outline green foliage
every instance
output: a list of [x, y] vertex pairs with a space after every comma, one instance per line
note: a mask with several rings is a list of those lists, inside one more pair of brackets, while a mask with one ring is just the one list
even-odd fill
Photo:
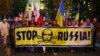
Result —
[[46, 13], [44, 14], [48, 13], [49, 17], [52, 19], [54, 19], [55, 15], [55, 8], [53, 4], [53, 1], [52, 0], [48, 0], [44, 2], [47, 2], [45, 3], [46, 9]]
[[[75, 16], [77, 12], [78, 8], [78, 2], [80, 5], [79, 9], [80, 7], [80, 13], [79, 11], [80, 15], [80, 19], [85, 19], [87, 17], [93, 17], [94, 15], [93, 14], [95, 11], [94, 4], [92, 0], [87, 0], [89, 1], [85, 0], [64, 0], [65, 10], [68, 12], [65, 12], [70, 14], [68, 15], [69, 17], [71, 12], [71, 16]], [[50, 15], [55, 15], [51, 17], [55, 18], [57, 11], [59, 6], [60, 0], [43, 0], [46, 1], [45, 4], [48, 9]], [[90, 3], [90, 6], [91, 10], [89, 10], [88, 3]], [[86, 4], [84, 4], [84, 1], [86, 1]], [[56, 10], [55, 11], [55, 9], [56, 9]], [[53, 13], [50, 13], [51, 12]]]
[[14, 0], [14, 2], [12, 6], [13, 10], [12, 11], [14, 15], [18, 15], [19, 12], [24, 12], [26, 7], [27, 1], [25, 0]]

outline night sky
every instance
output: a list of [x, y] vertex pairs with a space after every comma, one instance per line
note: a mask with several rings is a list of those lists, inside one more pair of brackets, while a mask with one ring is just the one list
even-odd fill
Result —
[[95, 4], [95, 15], [100, 18], [100, 0], [93, 0]]

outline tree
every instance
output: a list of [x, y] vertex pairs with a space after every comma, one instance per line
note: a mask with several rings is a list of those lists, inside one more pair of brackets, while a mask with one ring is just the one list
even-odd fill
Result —
[[1, 1], [0, 4], [0, 16], [5, 16], [3, 17], [8, 16], [6, 17], [18, 15], [19, 12], [24, 12], [25, 11], [26, 3], [27, 3], [26, 0], [1, 0], [3, 1], [0, 0]]
[[13, 8], [12, 11], [13, 16], [14, 15], [18, 15], [18, 13], [26, 11], [25, 10], [25, 9], [27, 2], [26, 0], [14, 0], [12, 7]]
[[10, 14], [12, 9], [11, 10], [12, 0], [0, 0], [1, 1], [0, 4], [0, 14], [1, 16], [5, 16], [9, 14]]
[[[66, 16], [74, 16], [74, 18], [76, 14], [78, 9], [78, 4], [80, 4], [80, 9], [79, 7], [80, 11], [79, 14], [80, 12], [80, 20], [81, 18], [84, 19], [87, 17], [93, 17], [94, 16], [95, 8], [94, 10], [95, 4], [94, 5], [93, 0], [64, 0], [64, 4], [65, 8]], [[53, 18], [55, 18], [57, 11], [59, 7], [60, 1], [62, 0], [44, 0], [46, 5], [46, 8], [47, 6], [49, 13], [50, 11], [54, 12], [49, 15], [53, 14], [54, 15]]]

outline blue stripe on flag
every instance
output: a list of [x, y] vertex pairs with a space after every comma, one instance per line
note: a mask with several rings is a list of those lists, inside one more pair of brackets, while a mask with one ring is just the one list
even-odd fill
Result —
[[64, 14], [64, 5], [63, 0], [61, 0], [60, 7], [60, 12], [63, 17]]

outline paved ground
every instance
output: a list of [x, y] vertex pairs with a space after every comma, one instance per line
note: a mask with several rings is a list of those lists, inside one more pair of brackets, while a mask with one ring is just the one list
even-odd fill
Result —
[[[82, 51], [74, 53], [66, 52], [59, 52], [57, 56], [100, 56], [100, 49], [98, 52], [98, 50], [94, 52], [93, 51], [85, 52]], [[53, 53], [47, 53], [45, 54], [41, 53], [37, 52], [39, 53], [35, 53], [23, 52], [18, 52], [16, 53], [12, 53], [12, 55], [10, 56], [54, 56]], [[5, 56], [4, 51], [0, 51], [0, 56]]]
[[[93, 51], [89, 49], [87, 53], [86, 51], [85, 53], [84, 48], [79, 48], [80, 51], [74, 52], [76, 53], [71, 53], [67, 51], [59, 50], [58, 55], [56, 56], [100, 56], [100, 37], [97, 37], [96, 47], [96, 51]], [[11, 56], [54, 56], [52, 52], [47, 52], [49, 53], [44, 54], [41, 52], [37, 52], [39, 51], [32, 53], [24, 51], [21, 51], [19, 52], [14, 53], [16, 52], [12, 52]], [[1, 44], [0, 46], [0, 56], [5, 56], [4, 47], [3, 49]], [[65, 49], [64, 48], [64, 50], [65, 50]], [[67, 50], [67, 49], [66, 48], [66, 50]]]

